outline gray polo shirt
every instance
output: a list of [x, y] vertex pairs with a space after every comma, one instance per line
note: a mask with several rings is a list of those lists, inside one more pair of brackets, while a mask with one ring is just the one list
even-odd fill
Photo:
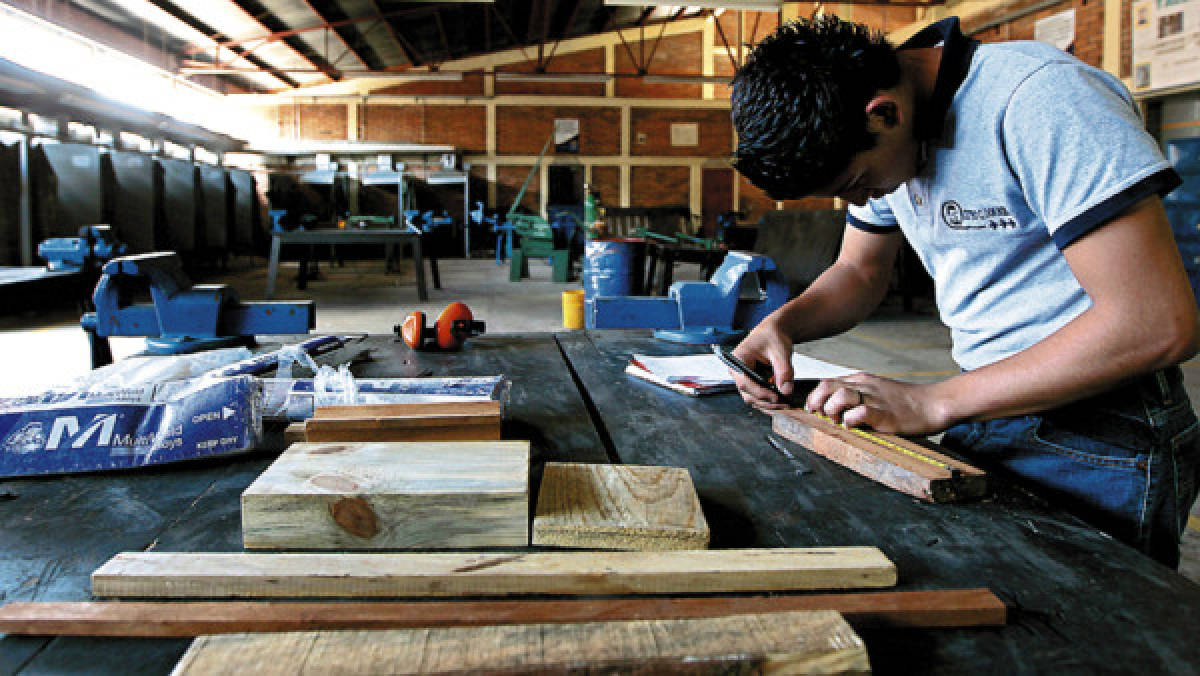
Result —
[[1117, 79], [1048, 45], [1031, 41], [981, 45], [964, 38], [954, 18], [929, 26], [900, 48], [943, 45], [943, 56], [932, 100], [917, 113], [918, 134], [925, 140], [926, 161], [918, 175], [887, 196], [849, 209], [849, 224], [872, 233], [900, 229], [934, 279], [940, 316], [953, 333], [953, 356], [961, 367], [971, 371], [1033, 346], [1091, 306], [1061, 251], [1148, 195], [1169, 193], [1180, 181], [1146, 131], [1129, 94]]

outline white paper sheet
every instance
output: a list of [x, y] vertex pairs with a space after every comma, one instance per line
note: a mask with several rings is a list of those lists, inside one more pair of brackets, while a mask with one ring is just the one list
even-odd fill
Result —
[[[692, 381], [700, 383], [732, 383], [733, 379], [728, 369], [715, 355], [709, 354], [678, 356], [654, 356], [636, 354], [632, 357], [650, 371], [669, 382]], [[795, 380], [816, 380], [846, 376], [860, 371], [796, 353], [792, 354], [792, 363]]]

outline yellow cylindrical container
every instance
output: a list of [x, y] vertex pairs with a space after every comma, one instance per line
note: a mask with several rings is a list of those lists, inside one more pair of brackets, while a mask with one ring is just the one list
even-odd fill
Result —
[[561, 296], [563, 323], [564, 328], [571, 329], [580, 329], [584, 328], [584, 290], [575, 290], [563, 291]]

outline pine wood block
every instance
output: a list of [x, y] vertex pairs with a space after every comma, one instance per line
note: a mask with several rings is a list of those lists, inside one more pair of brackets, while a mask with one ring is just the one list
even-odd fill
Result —
[[671, 594], [892, 587], [896, 582], [896, 566], [875, 547], [828, 548], [713, 550], [678, 552], [541, 552], [519, 553], [451, 552], [423, 553], [199, 553], [129, 552], [116, 555], [92, 574], [93, 594], [98, 597], [188, 598], [448, 597], [461, 596], [646, 594]]
[[670, 673], [707, 674], [750, 673], [870, 673], [866, 646], [844, 619], [833, 610], [762, 615], [737, 615], [718, 618], [558, 624], [539, 624], [375, 631], [331, 631], [205, 636], [196, 639], [172, 672], [176, 675], [234, 673], [269, 675], [315, 674], [518, 673], [559, 674], [598, 673]]
[[374, 549], [507, 547], [528, 545], [528, 490], [529, 442], [523, 441], [425, 443], [407, 442], [293, 444], [242, 493], [242, 523], [244, 546], [248, 549]]
[[533, 527], [533, 545], [647, 551], [697, 549], [707, 548], [711, 536], [689, 473], [685, 468], [645, 466], [557, 463], [547, 463], [541, 485]]
[[[929, 502], [942, 503], [981, 497], [986, 491], [986, 472], [936, 450], [936, 445], [928, 442], [920, 444], [900, 436], [869, 431], [872, 435], [886, 443], [880, 444], [801, 409], [787, 409], [773, 413], [773, 431], [853, 471], [899, 491]], [[916, 458], [913, 454], [927, 458], [933, 462]]]
[[188, 601], [12, 602], [0, 607], [0, 634], [135, 637], [189, 637], [205, 634], [352, 629], [388, 629], [451, 626], [686, 618], [806, 610], [836, 610], [854, 627], [943, 627], [1000, 626], [1006, 623], [1006, 605], [987, 589], [829, 594], [566, 600], [321, 602], [253, 601]]

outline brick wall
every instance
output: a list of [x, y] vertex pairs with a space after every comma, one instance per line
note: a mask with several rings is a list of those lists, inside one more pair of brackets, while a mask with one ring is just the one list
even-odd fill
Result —
[[[554, 119], [578, 119], [580, 128], [579, 155], [617, 155], [620, 150], [620, 110], [616, 108], [603, 108], [556, 106], [496, 106], [497, 145], [496, 150], [498, 154], [536, 155], [540, 152], [553, 129]], [[553, 145], [547, 154], [554, 154]]]
[[619, 204], [620, 188], [620, 168], [615, 166], [592, 166], [592, 180], [590, 186], [592, 191], [596, 193], [601, 204], [614, 206]]
[[359, 120], [363, 140], [371, 141], [453, 145], [467, 152], [484, 152], [486, 148], [486, 108], [481, 105], [366, 105], [359, 108]]
[[[663, 37], [660, 42], [649, 36], [646, 40], [634, 40], [626, 39], [629, 49], [622, 45], [615, 46], [616, 95], [626, 97], [651, 98], [700, 98], [702, 91], [700, 85], [686, 84], [647, 84], [639, 77], [620, 77], [638, 74], [638, 64], [646, 66], [646, 72], [653, 74], [688, 75], [700, 75], [702, 71], [703, 33], [695, 33]], [[648, 29], [647, 36], [657, 35]]]
[[348, 117], [345, 104], [302, 104], [304, 105], [279, 106], [279, 126], [284, 136], [308, 140], [344, 140], [347, 136], [347, 123]]
[[1104, 16], [1104, 0], [1073, 0], [1072, 5], [1076, 11], [1075, 22], [1075, 44], [1074, 54], [1082, 61], [1096, 67], [1101, 67], [1103, 58]]
[[473, 96], [482, 96], [485, 91], [485, 74], [481, 71], [463, 73], [462, 81], [418, 81], [406, 82], [375, 90], [375, 93], [386, 95], [415, 96], [430, 95]]
[[[495, 95], [560, 95], [583, 96], [604, 96], [606, 85], [602, 83], [567, 83], [551, 82], [547, 83], [497, 80], [495, 84]], [[555, 54], [544, 70], [548, 73], [605, 73], [605, 57], [603, 47], [566, 54]], [[528, 61], [519, 64], [507, 65], [497, 68], [496, 72], [508, 72], [529, 73], [536, 70], [536, 61]]]
[[1132, 0], [1122, 0], [1121, 7], [1120, 32], [1120, 62], [1119, 71], [1120, 77], [1125, 78], [1131, 77], [1132, 73], [1132, 20], [1131, 16]]
[[[732, 154], [732, 125], [728, 110], [651, 109], [634, 107], [631, 111], [631, 154], [639, 156], [688, 156], [719, 157]], [[698, 146], [672, 146], [670, 133], [672, 124], [696, 124], [698, 131]]]
[[631, 205], [642, 207], [689, 205], [690, 185], [690, 168], [685, 166], [632, 166], [631, 171]]
[[[497, 203], [495, 207], [506, 213], [516, 197], [532, 166], [498, 166], [497, 171]], [[537, 214], [540, 210], [540, 177], [535, 173], [520, 204], [531, 212]]]
[[1031, 6], [1033, 2], [1024, 2], [978, 16], [963, 25], [964, 32], [974, 38], [987, 43], [1015, 40], [1033, 40], [1037, 21], [1071, 9], [1075, 9], [1075, 39], [1073, 52], [1081, 61], [1097, 67], [1101, 67], [1103, 55], [1104, 13], [1103, 0], [1065, 0], [1059, 3], [982, 30], [975, 28], [991, 22], [1007, 13], [1018, 10], [1023, 6]]

